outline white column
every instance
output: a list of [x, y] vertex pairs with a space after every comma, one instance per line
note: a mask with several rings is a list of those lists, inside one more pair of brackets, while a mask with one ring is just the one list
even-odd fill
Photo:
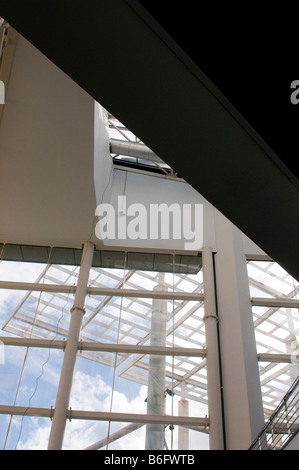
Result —
[[[289, 332], [289, 336], [286, 340], [286, 352], [291, 355], [291, 358], [296, 359], [296, 361], [292, 360], [290, 366], [290, 375], [293, 383], [299, 375], [299, 367], [297, 359], [298, 352], [299, 346], [297, 338], [299, 332], [295, 329], [293, 313], [292, 309], [286, 309], [286, 313], [288, 322]], [[297, 311], [295, 315], [298, 315]]]
[[49, 441], [48, 450], [60, 450], [62, 447], [66, 421], [66, 416], [68, 408], [73, 378], [81, 326], [84, 313], [84, 306], [88, 281], [89, 277], [89, 273], [92, 263], [94, 247], [89, 241], [84, 247], [75, 297], [74, 304], [71, 310], [71, 319], [64, 357], [58, 389], [55, 408]]
[[219, 322], [219, 329], [224, 410], [226, 445], [227, 450], [246, 450], [263, 427], [264, 423], [261, 388], [260, 384], [253, 319], [245, 254], [243, 244], [243, 235], [235, 226], [217, 211], [215, 211], [215, 224], [217, 244], [217, 252], [215, 256], [215, 264], [217, 303]]
[[[150, 355], [149, 362], [148, 387], [147, 404], [147, 414], [165, 415], [165, 366], [166, 360], [165, 356]], [[167, 305], [167, 301], [160, 299], [153, 299], [153, 308], [151, 320], [151, 346], [166, 346]], [[164, 443], [165, 433], [163, 424], [148, 424], [146, 427], [146, 433], [145, 450], [164, 450]], [[164, 275], [160, 273], [159, 280], [159, 284], [153, 289], [165, 291], [167, 289], [164, 284]]]
[[[189, 448], [189, 431], [188, 427], [178, 426], [178, 450], [188, 450]], [[178, 403], [178, 412], [179, 416], [189, 416], [189, 403], [187, 399], [185, 397], [185, 386], [186, 386], [185, 382], [181, 382], [181, 398]]]
[[208, 393], [208, 404], [210, 425], [209, 428], [209, 442], [211, 450], [223, 450], [224, 446], [223, 437], [223, 422], [220, 373], [218, 337], [218, 320], [216, 307], [215, 288], [214, 276], [213, 255], [211, 247], [203, 247], [202, 252], [203, 272], [204, 294], [204, 309], [205, 313], [204, 317], [205, 325], [206, 347], [207, 353], [207, 371]]

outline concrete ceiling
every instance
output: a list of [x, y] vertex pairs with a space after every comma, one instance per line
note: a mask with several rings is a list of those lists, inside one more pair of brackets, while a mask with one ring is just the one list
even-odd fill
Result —
[[[134, 0], [95, 1], [88, 0], [81, 2], [54, 0], [50, 2], [0, 0], [0, 15], [68, 75], [93, 98], [100, 103], [136, 134], [161, 158], [173, 168], [202, 195], [293, 276], [299, 280], [298, 251], [299, 224], [298, 219], [298, 180], [286, 158], [276, 152], [283, 152], [281, 145], [274, 146], [250, 124], [215, 84], [215, 69], [208, 78], [192, 57], [183, 50], [148, 13], [139, 2]], [[207, 44], [200, 43], [201, 50], [208, 48]]]

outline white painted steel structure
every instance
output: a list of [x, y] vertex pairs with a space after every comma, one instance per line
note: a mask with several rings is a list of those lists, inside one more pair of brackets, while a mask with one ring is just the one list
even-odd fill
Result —
[[[26, 41], [11, 30], [10, 41], [1, 68], [7, 82], [7, 98], [0, 126], [0, 154], [7, 179], [0, 188], [0, 196], [10, 199], [12, 209], [5, 204], [1, 213], [0, 241], [1, 245], [0, 268], [14, 266], [14, 276], [0, 279], [0, 293], [10, 296], [3, 317], [0, 346], [4, 347], [6, 362], [2, 367], [5, 401], [0, 407], [1, 426], [6, 435], [0, 443], [6, 449], [28, 444], [31, 431], [44, 430], [43, 424], [29, 421], [33, 416], [47, 422], [48, 449], [64, 449], [68, 429], [76, 421], [92, 423], [84, 429], [88, 442], [81, 436], [83, 449], [115, 448], [134, 435], [148, 449], [176, 448], [247, 449], [298, 374], [299, 284], [242, 233], [114, 117], [84, 93]], [[186, 252], [179, 240], [117, 240], [106, 243], [95, 237], [95, 208], [100, 201], [115, 205], [118, 195], [126, 196], [129, 204], [138, 201], [146, 207], [151, 203], [204, 204], [203, 243], [196, 252]], [[49, 262], [39, 261], [39, 274], [29, 280], [15, 273], [26, 264], [11, 262], [10, 247], [49, 247]], [[53, 262], [50, 255], [57, 247], [81, 250], [82, 258], [78, 264]], [[102, 409], [89, 409], [93, 379], [98, 383], [96, 407], [100, 401]], [[97, 249], [112, 256], [104, 266], [93, 266]], [[126, 401], [125, 384], [130, 384], [127, 394], [136, 407], [128, 412], [117, 399]], [[26, 373], [36, 379], [36, 388], [28, 401], [24, 392], [30, 386]], [[84, 372], [85, 385], [77, 397], [74, 383]], [[13, 423], [18, 416], [22, 418], [19, 437], [15, 433]], [[32, 400], [38, 397], [38, 384], [45, 395], [36, 406]], [[51, 101], [49, 109], [44, 111], [44, 95]], [[37, 129], [35, 140], [25, 131]], [[152, 253], [161, 256], [156, 264], [152, 263]], [[112, 423], [131, 423], [122, 427], [112, 428]], [[108, 428], [94, 427], [96, 423], [109, 423]], [[116, 254], [126, 253], [122, 265]], [[47, 361], [40, 360], [42, 352], [48, 352]], [[129, 268], [128, 256], [136, 255]], [[46, 368], [49, 360], [52, 368], [47, 376]], [[36, 371], [37, 364], [42, 367], [41, 375]], [[13, 386], [7, 377], [14, 375]], [[82, 402], [82, 409], [72, 406]], [[24, 154], [19, 153], [22, 141]], [[65, 153], [66, 163], [60, 164]], [[98, 400], [103, 393], [106, 400]]]
[[[191, 327], [188, 341], [192, 347], [181, 347], [185, 340], [179, 333], [179, 329], [187, 325], [188, 320], [199, 318], [197, 312], [200, 304], [205, 305], [204, 298], [208, 291], [207, 287], [205, 294], [201, 294], [199, 302], [191, 301], [185, 316], [182, 311], [188, 304], [186, 300], [170, 300], [176, 304], [176, 316], [181, 316], [181, 321], [175, 321], [175, 329], [168, 327], [168, 339], [166, 348], [149, 346], [146, 331], [150, 332], [150, 320], [144, 329], [145, 341], [136, 337], [137, 332], [128, 316], [122, 320], [121, 332], [122, 342], [113, 345], [113, 323], [107, 326], [98, 337], [101, 342], [95, 340], [96, 330], [92, 333], [91, 327], [98, 328], [92, 305], [97, 296], [87, 296], [86, 300], [85, 327], [81, 330], [80, 341], [77, 346], [80, 357], [115, 367], [115, 362], [112, 352], [116, 351], [118, 355], [117, 369], [120, 375], [141, 384], [147, 384], [145, 371], [148, 366], [144, 354], [167, 354], [167, 356], [176, 358], [176, 365], [173, 371], [171, 360], [166, 367], [166, 388], [173, 386], [173, 378], [176, 378], [175, 393], [181, 395], [181, 385], [186, 382], [186, 390], [183, 394], [185, 402], [196, 401], [209, 404], [209, 421], [204, 422], [211, 433], [211, 419], [222, 401], [218, 399], [212, 405], [217, 388], [213, 387], [211, 394], [208, 390], [209, 376], [201, 375], [206, 369], [207, 351], [211, 351], [219, 343], [208, 346], [210, 340], [207, 331], [207, 321], [213, 321], [217, 324], [216, 320], [206, 318], [207, 305], [202, 311], [201, 316], [203, 333], [201, 341], [195, 343], [196, 332]], [[292, 381], [293, 371], [297, 367], [291, 354], [286, 354], [287, 346], [282, 332], [287, 330], [287, 324], [275, 323], [276, 318], [292, 318], [296, 322], [296, 317], [285, 304], [284, 294], [280, 298], [260, 297], [257, 303], [252, 296], [252, 307], [253, 315], [258, 315], [255, 324], [255, 332], [257, 348], [256, 362], [259, 366], [259, 374], [262, 386], [264, 414], [265, 418], [270, 415]], [[67, 342], [63, 338], [67, 335], [68, 327], [65, 317], [60, 323], [57, 315], [56, 321], [53, 306], [66, 304], [68, 293], [50, 293], [50, 298], [46, 299], [49, 293], [45, 292], [38, 298], [39, 293], [32, 290], [24, 299], [8, 321], [4, 329], [14, 336], [1, 336], [1, 342], [6, 345], [50, 349], [65, 349]], [[257, 269], [265, 276], [268, 271], [270, 280], [275, 279], [287, 288], [287, 276], [279, 277], [274, 262], [248, 261], [248, 271]], [[78, 276], [78, 268], [53, 266], [48, 270], [43, 282], [48, 275], [53, 283], [54, 275], [61, 277], [62, 272], [70, 282], [72, 275]], [[125, 298], [128, 302], [122, 309], [128, 314], [134, 310], [138, 316], [137, 305], [143, 302], [142, 298]], [[139, 277], [155, 281], [155, 276], [145, 272], [133, 273], [128, 281], [132, 285]], [[271, 288], [264, 280], [265, 284], [259, 284], [259, 288], [263, 290], [264, 295], [269, 295]], [[113, 306], [113, 296], [109, 296], [110, 300], [105, 304], [104, 311], [112, 319], [108, 305]], [[256, 294], [256, 280], [252, 278], [250, 289]], [[294, 289], [290, 289], [290, 297], [298, 293], [298, 285]], [[194, 367], [196, 356], [200, 359], [200, 367]], [[194, 426], [194, 416], [190, 416], [189, 428]], [[217, 433], [210, 436], [210, 446], [216, 437]], [[189, 277], [183, 275], [177, 287]], [[272, 333], [265, 336], [264, 330], [269, 330], [271, 324]], [[214, 419], [222, 419], [221, 410]], [[264, 304], [262, 316], [258, 313], [261, 309], [260, 304]], [[14, 409], [14, 415], [22, 414], [20, 410]], [[151, 302], [148, 306], [149, 319], [151, 314]], [[27, 410], [25, 414], [29, 416], [35, 411]], [[107, 275], [108, 271], [97, 269], [103, 274]], [[209, 372], [215, 375], [215, 366]], [[126, 422], [128, 417], [118, 417]], [[72, 414], [72, 419], [76, 419], [77, 413]], [[200, 289], [205, 285], [197, 282]], [[211, 253], [211, 250], [204, 249], [203, 252]], [[97, 270], [91, 269], [91, 276]], [[7, 408], [7, 412], [12, 412], [12, 408]], [[57, 339], [45, 339], [53, 336]], [[189, 418], [185, 420], [187, 427]], [[88, 329], [89, 334], [83, 334]], [[178, 297], [182, 297], [179, 290]], [[135, 353], [135, 358], [130, 356]], [[114, 326], [114, 338], [116, 333]], [[181, 361], [177, 361], [181, 355]], [[177, 414], [181, 414], [178, 408]], [[121, 436], [125, 434], [119, 431]], [[133, 344], [122, 344], [128, 342]], [[18, 337], [14, 337], [17, 332]]]
[[68, 410], [74, 371], [75, 367], [81, 328], [83, 319], [87, 286], [89, 277], [89, 273], [92, 263], [94, 248], [93, 244], [87, 242], [84, 247], [75, 297], [74, 304], [71, 310], [71, 317], [66, 345], [64, 358], [57, 395], [50, 436], [48, 450], [59, 450], [62, 448], [64, 432], [66, 423], [65, 416]]

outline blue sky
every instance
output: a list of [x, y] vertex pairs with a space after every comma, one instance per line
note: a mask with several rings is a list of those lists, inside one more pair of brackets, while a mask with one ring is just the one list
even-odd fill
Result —
[[[116, 373], [114, 384], [114, 368], [85, 358], [79, 355], [77, 359], [70, 405], [74, 409], [123, 412], [146, 414], [147, 385], [120, 378]], [[63, 357], [63, 350], [30, 348], [25, 364], [16, 404], [21, 406], [54, 407]], [[12, 418], [6, 449], [47, 449], [51, 423], [50, 419], [26, 417]], [[0, 378], [1, 382], [0, 405], [13, 405], [26, 352], [26, 348], [7, 346], [4, 349], [4, 363], [0, 365]], [[263, 271], [264, 266], [258, 263], [249, 266], [249, 275], [257, 281], [251, 285], [251, 292], [253, 296], [271, 297], [271, 290], [276, 289], [286, 296], [299, 284], [291, 280], [279, 266], [273, 266], [269, 272]], [[284, 345], [286, 332], [281, 328], [286, 325], [286, 314], [285, 309], [272, 313], [269, 322], [259, 322], [269, 312], [267, 308], [257, 307], [253, 309], [258, 326], [256, 331], [257, 339], [275, 352], [285, 352]], [[108, 423], [76, 420], [67, 421], [64, 445], [64, 449], [84, 449], [107, 435]], [[13, 263], [2, 261], [0, 265], [0, 280], [10, 280], [34, 282], [46, 266], [37, 264]], [[25, 296], [26, 292], [0, 290], [0, 320], [1, 328]], [[109, 449], [143, 449], [145, 440], [145, 426], [109, 445]], [[190, 449], [208, 449], [208, 435], [190, 430]], [[69, 318], [69, 311], [72, 305], [72, 296], [67, 303], [62, 298], [59, 306], [60, 310], [57, 314], [58, 323]], [[8, 430], [9, 416], [0, 414], [0, 448], [3, 448]], [[202, 417], [208, 414], [206, 406], [190, 400], [190, 416]], [[178, 396], [166, 397], [167, 413], [178, 414]], [[173, 449], [177, 447], [177, 426], [172, 435], [167, 426], [166, 437], [169, 446], [173, 443]], [[186, 324], [195, 320], [189, 319], [176, 329], [183, 336], [188, 334]], [[297, 335], [299, 330], [298, 315], [293, 311], [293, 327]], [[272, 321], [282, 324], [280, 330], [277, 326], [272, 340], [267, 332], [276, 325]], [[128, 423], [111, 423], [110, 433], [119, 428], [124, 427]], [[120, 299], [114, 299], [115, 303], [114, 310], [121, 306]], [[26, 303], [36, 309], [36, 303], [28, 299]], [[141, 305], [139, 314], [146, 313], [146, 307]], [[277, 400], [281, 401], [282, 395], [277, 392]], [[287, 382], [281, 393], [289, 388]], [[117, 341], [116, 331], [111, 336]], [[115, 284], [107, 277], [111, 287]], [[184, 314], [183, 308], [177, 318]], [[105, 323], [106, 319], [99, 317]], [[8, 333], [2, 332], [3, 337]]]
[[[13, 405], [23, 364], [24, 368], [16, 405], [51, 408], [55, 406], [56, 396], [63, 356], [62, 350], [30, 348], [26, 357], [26, 348], [5, 346], [5, 363], [0, 365], [0, 377], [2, 386], [0, 393], [0, 403], [4, 405]], [[70, 403], [72, 409], [127, 412], [146, 414], [146, 406], [147, 386], [143, 385], [121, 378], [116, 375], [113, 390], [113, 368], [84, 358], [78, 354]], [[26, 449], [35, 450], [47, 448], [51, 423], [50, 419], [27, 417], [13, 417], [5, 449]], [[82, 449], [107, 436], [108, 423], [77, 420], [67, 421], [64, 443], [64, 449]], [[43, 269], [45, 265], [1, 262], [0, 267], [0, 279], [34, 282]], [[25, 293], [21, 291], [0, 291], [0, 320], [2, 326], [24, 297]], [[109, 445], [109, 449], [144, 449], [145, 435], [145, 426]], [[190, 445], [193, 449], [202, 448], [208, 448], [208, 436], [194, 431], [190, 431]], [[3, 448], [7, 435], [10, 416], [0, 414], [0, 448]], [[166, 400], [167, 412], [177, 414], [177, 406], [178, 396], [171, 397], [167, 396]], [[203, 416], [207, 413], [203, 405], [192, 403], [190, 415]], [[169, 447], [173, 444], [176, 449], [177, 432], [176, 428], [171, 438], [171, 431], [167, 427], [166, 436]], [[129, 423], [111, 423], [110, 434], [117, 429], [127, 425]], [[67, 308], [63, 315], [70, 315]], [[6, 333], [0, 332], [4, 337]]]

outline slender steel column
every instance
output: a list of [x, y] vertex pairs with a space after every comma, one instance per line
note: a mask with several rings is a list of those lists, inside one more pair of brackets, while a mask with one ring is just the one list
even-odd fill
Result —
[[[160, 356], [150, 355], [149, 362], [148, 387], [147, 406], [147, 413], [157, 415], [165, 415], [165, 370], [166, 356]], [[160, 299], [153, 299], [153, 308], [151, 322], [151, 346], [166, 346], [166, 334], [167, 312], [167, 301]], [[145, 450], [164, 450], [164, 443], [165, 433], [163, 424], [148, 424], [146, 427], [146, 435]], [[158, 290], [166, 290], [164, 283], [164, 276], [160, 272], [159, 279], [159, 284], [153, 289]]]
[[223, 437], [223, 423], [222, 412], [221, 389], [219, 354], [218, 337], [217, 324], [218, 320], [216, 310], [216, 304], [214, 278], [214, 273], [212, 249], [209, 246], [202, 249], [203, 272], [204, 290], [205, 295], [204, 308], [205, 314], [204, 318], [205, 322], [206, 346], [207, 352], [207, 370], [208, 392], [208, 402], [210, 425], [210, 430], [209, 434], [211, 450], [223, 450], [224, 446]]
[[89, 241], [84, 247], [75, 297], [74, 304], [71, 310], [71, 318], [64, 358], [57, 395], [55, 408], [49, 441], [48, 450], [60, 450], [62, 447], [70, 396], [77, 353], [81, 326], [84, 313], [84, 306], [90, 269], [92, 264], [94, 246]]

